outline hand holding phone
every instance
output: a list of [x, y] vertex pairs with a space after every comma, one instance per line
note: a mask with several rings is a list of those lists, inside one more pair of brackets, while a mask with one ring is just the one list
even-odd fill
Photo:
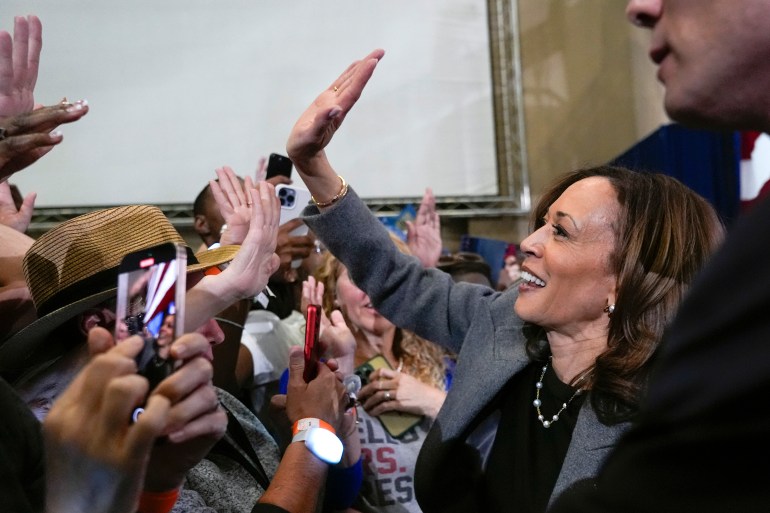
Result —
[[281, 175], [291, 179], [292, 168], [293, 170], [293, 164], [289, 157], [275, 153], [271, 153], [269, 157], [266, 171], [265, 180]]
[[[386, 431], [395, 438], [399, 438], [409, 431], [414, 426], [422, 422], [423, 416], [400, 411], [389, 411], [379, 415], [378, 418]], [[360, 377], [362, 385], [367, 385], [370, 381], [370, 377], [371, 373], [378, 369], [382, 368], [393, 369], [383, 355], [377, 355], [355, 369], [354, 374]]]
[[169, 355], [171, 343], [180, 336], [184, 323], [184, 301], [186, 290], [186, 265], [187, 255], [185, 246], [181, 244], [168, 243], [125, 255], [119, 267], [117, 304], [116, 309], [115, 341], [119, 342], [130, 336], [139, 335], [145, 340], [145, 347], [136, 358], [139, 373], [148, 379], [151, 390], [173, 371], [173, 363]]
[[320, 347], [318, 341], [320, 326], [320, 308], [318, 305], [310, 304], [307, 309], [307, 316], [305, 336], [304, 355], [304, 368], [303, 377], [306, 383], [308, 383], [317, 376], [320, 353]]

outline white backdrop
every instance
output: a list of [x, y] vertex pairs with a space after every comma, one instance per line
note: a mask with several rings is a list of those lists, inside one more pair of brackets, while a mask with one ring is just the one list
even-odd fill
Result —
[[389, 0], [384, 2], [284, 0], [230, 0], [226, 2], [178, 0], [116, 2], [99, 0], [1, 0], [0, 28], [12, 31], [13, 15], [35, 13], [43, 22], [43, 55], [35, 101], [49, 105], [61, 99], [88, 99], [92, 111], [79, 122], [63, 127], [64, 142], [35, 166], [11, 178], [24, 192], [38, 191], [38, 206], [80, 206], [137, 203], [190, 203], [219, 165], [230, 165], [240, 174], [253, 173], [259, 156], [285, 152], [285, 140], [297, 116], [350, 62], [381, 46], [387, 53], [357, 106], [347, 118], [328, 151], [332, 163], [364, 197], [418, 197], [428, 185], [440, 196], [497, 194], [497, 187], [486, 2], [475, 0]]

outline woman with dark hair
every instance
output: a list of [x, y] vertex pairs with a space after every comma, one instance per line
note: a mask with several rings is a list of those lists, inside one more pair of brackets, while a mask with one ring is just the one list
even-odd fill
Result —
[[533, 213], [533, 231], [522, 243], [522, 283], [501, 293], [469, 283], [456, 283], [446, 274], [423, 266], [397, 251], [374, 216], [329, 164], [324, 149], [363, 90], [383, 52], [378, 50], [350, 66], [302, 115], [290, 135], [286, 149], [316, 201], [305, 210], [305, 220], [332, 253], [343, 262], [355, 283], [368, 294], [377, 310], [397, 325], [459, 353], [452, 387], [422, 447], [416, 470], [416, 495], [424, 512], [497, 511], [540, 512], [574, 483], [593, 478], [607, 455], [634, 420], [653, 358], [666, 325], [700, 267], [723, 237], [723, 228], [711, 205], [671, 177], [606, 166], [571, 172], [544, 193]]
[[[347, 336], [334, 338], [330, 349], [342, 372], [360, 374], [364, 385], [357, 395], [360, 404], [357, 433], [363, 455], [363, 485], [353, 508], [361, 512], [420, 512], [414, 493], [414, 473], [417, 456], [432, 423], [444, 402], [449, 387], [454, 360], [443, 348], [393, 324], [374, 309], [366, 293], [353, 283], [344, 265], [328, 251], [315, 272], [302, 286], [305, 301], [321, 304], [325, 315], [321, 326], [329, 325], [332, 312], [339, 309], [345, 323], [337, 323], [338, 328], [345, 324], [350, 331], [341, 331]], [[390, 239], [401, 253], [411, 255], [408, 245], [391, 234]], [[330, 341], [324, 332], [324, 342]], [[375, 361], [383, 366], [375, 368]]]
[[[585, 387], [591, 390], [591, 399], [599, 419], [607, 423], [615, 423], [631, 419], [636, 411], [649, 365], [666, 326], [672, 318], [688, 285], [723, 238], [723, 226], [712, 206], [680, 182], [663, 174], [635, 172], [612, 165], [573, 171], [557, 181], [544, 193], [533, 211], [532, 225], [536, 233], [547, 224], [549, 210], [570, 187], [584, 180], [598, 178], [608, 181], [620, 206], [617, 218], [610, 223], [614, 236], [614, 250], [609, 255], [608, 263], [617, 283], [615, 301], [605, 309], [608, 319], [607, 346], [596, 359], [585, 378]], [[529, 339], [528, 352], [532, 358], [541, 360], [551, 354], [547, 344]], [[522, 245], [529, 244], [530, 237]]]

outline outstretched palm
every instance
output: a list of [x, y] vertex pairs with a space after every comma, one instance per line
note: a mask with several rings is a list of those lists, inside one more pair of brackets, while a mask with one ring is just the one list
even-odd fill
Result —
[[42, 45], [42, 26], [39, 19], [31, 15], [27, 17], [19, 17], [15, 19], [13, 40], [8, 32], [0, 31], [0, 121], [22, 113], [31, 111], [34, 106], [34, 88], [37, 80], [40, 56]]
[[384, 51], [379, 49], [372, 52], [362, 60], [353, 63], [325, 90], [320, 94], [300, 117], [292, 129], [287, 144], [287, 153], [299, 169], [308, 169], [305, 164], [317, 158], [325, 158], [323, 151], [328, 144], [350, 110], [356, 103], [379, 61], [384, 55]]

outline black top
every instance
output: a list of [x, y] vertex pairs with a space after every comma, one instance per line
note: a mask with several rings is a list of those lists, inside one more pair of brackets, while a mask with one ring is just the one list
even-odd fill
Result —
[[0, 379], [0, 405], [2, 412], [0, 423], [0, 502], [2, 511], [15, 512], [38, 512], [43, 510], [45, 485], [43, 444], [39, 422], [24, 403], [4, 380]]
[[[536, 393], [535, 383], [540, 379], [543, 363], [530, 365], [511, 379], [501, 393], [501, 414], [499, 427], [490, 455], [482, 486], [482, 511], [529, 513], [544, 513], [566, 455], [584, 396], [579, 394], [570, 402], [577, 389], [560, 382], [549, 364], [543, 380], [543, 387], [540, 392], [541, 412], [552, 424], [546, 429], [539, 420], [533, 403]], [[559, 420], [554, 422], [551, 417], [558, 412], [564, 403], [568, 403], [567, 408], [559, 414]]]
[[270, 281], [268, 285], [274, 296], [269, 296], [268, 304], [266, 308], [257, 301], [252, 301], [251, 310], [267, 310], [277, 315], [280, 319], [284, 319], [288, 317], [296, 307], [295, 284], [281, 282], [277, 282]]

